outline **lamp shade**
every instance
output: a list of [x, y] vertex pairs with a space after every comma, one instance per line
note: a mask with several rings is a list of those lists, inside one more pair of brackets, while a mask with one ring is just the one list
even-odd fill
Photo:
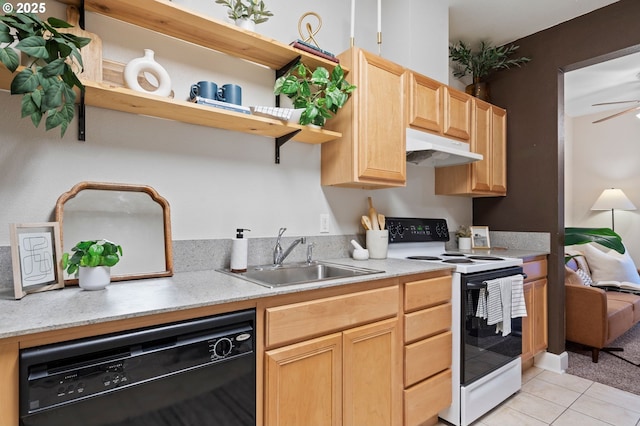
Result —
[[612, 189], [605, 189], [595, 202], [591, 208], [591, 210], [610, 210], [614, 209], [619, 210], [636, 210], [636, 207], [628, 198], [621, 189], [610, 188]]

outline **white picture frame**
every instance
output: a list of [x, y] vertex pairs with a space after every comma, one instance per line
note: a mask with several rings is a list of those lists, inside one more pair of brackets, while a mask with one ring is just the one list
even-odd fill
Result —
[[63, 288], [64, 280], [60, 258], [62, 254], [59, 222], [46, 222], [42, 223], [10, 223], [10, 235], [15, 299], [21, 299], [28, 294], [44, 291]]
[[490, 244], [489, 230], [488, 226], [470, 226], [472, 236], [471, 238], [472, 248], [485, 248], [487, 249], [491, 247]]

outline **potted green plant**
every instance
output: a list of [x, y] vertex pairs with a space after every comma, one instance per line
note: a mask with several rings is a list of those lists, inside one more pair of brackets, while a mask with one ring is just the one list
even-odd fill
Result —
[[79, 285], [86, 290], [97, 290], [105, 288], [110, 282], [110, 268], [118, 263], [122, 254], [122, 247], [112, 242], [105, 240], [90, 240], [78, 242], [71, 250], [72, 254], [64, 253], [61, 260], [63, 269], [70, 275], [78, 273]]
[[273, 92], [277, 95], [284, 94], [293, 101], [293, 107], [303, 109], [299, 123], [303, 125], [311, 124], [323, 127], [329, 118], [336, 114], [338, 110], [344, 106], [350, 95], [357, 88], [344, 80], [344, 71], [339, 64], [330, 73], [325, 67], [318, 67], [313, 71], [302, 62], [300, 62], [285, 74], [276, 80]]
[[493, 46], [482, 40], [478, 50], [473, 51], [471, 46], [461, 41], [449, 47], [449, 57], [454, 63], [454, 68], [453, 75], [458, 78], [461, 78], [468, 74], [472, 76], [473, 83], [467, 86], [467, 92], [481, 99], [488, 100], [488, 93], [485, 79], [493, 72], [500, 69], [506, 69], [529, 62], [531, 59], [527, 57], [514, 58], [510, 58], [519, 47], [519, 46], [512, 44], [508, 46]]
[[472, 234], [469, 226], [460, 225], [456, 231], [455, 234], [458, 240], [458, 249], [471, 249], [471, 238]]
[[76, 94], [72, 88], [85, 89], [71, 67], [72, 59], [82, 67], [80, 49], [90, 43], [91, 39], [65, 33], [58, 30], [73, 27], [68, 22], [52, 17], [43, 22], [36, 14], [26, 13], [11, 13], [0, 17], [0, 62], [12, 72], [16, 72], [20, 64], [20, 58], [15, 49], [23, 53], [27, 59], [26, 67], [14, 75], [10, 89], [12, 94], [22, 94], [22, 117], [30, 116], [35, 127], [39, 126], [42, 118], [46, 115], [46, 130], [60, 126], [62, 137], [74, 116]]
[[265, 23], [269, 17], [273, 16], [273, 13], [267, 10], [263, 0], [214, 0], [218, 4], [222, 4], [228, 8], [228, 16], [235, 22], [237, 26], [253, 31], [255, 27], [255, 24]]

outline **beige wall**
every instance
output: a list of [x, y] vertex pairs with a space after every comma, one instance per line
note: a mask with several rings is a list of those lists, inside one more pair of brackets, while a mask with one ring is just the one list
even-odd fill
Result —
[[[565, 170], [565, 218], [566, 226], [594, 227], [611, 227], [611, 211], [590, 211], [593, 204], [604, 189], [614, 187], [622, 189], [632, 202], [640, 209], [640, 120], [633, 114], [628, 114], [597, 124], [591, 124], [594, 120], [604, 117], [606, 112], [579, 117], [566, 119]], [[640, 267], [640, 241], [637, 237], [640, 233], [640, 211], [615, 211], [615, 230], [621, 236], [636, 264]]]
[[[87, 111], [87, 142], [78, 142], [75, 121], [61, 140], [58, 131], [46, 132], [42, 129], [34, 129], [29, 121], [19, 119], [20, 99], [0, 91], [0, 213], [0, 245], [9, 245], [8, 224], [14, 222], [37, 222], [49, 220], [58, 196], [78, 182], [86, 180], [146, 184], [154, 188], [171, 203], [173, 239], [232, 238], [236, 227], [250, 228], [249, 237], [274, 236], [281, 225], [289, 228], [288, 235], [319, 235], [320, 214], [330, 213], [330, 234], [347, 234], [359, 231], [359, 216], [366, 211], [366, 196], [372, 196], [379, 210], [388, 215], [447, 217], [451, 228], [471, 220], [471, 199], [433, 195], [433, 169], [408, 166], [408, 188], [374, 191], [320, 187], [320, 147], [290, 141], [282, 149], [282, 164], [275, 166], [273, 141], [265, 138], [89, 107]], [[235, 82], [243, 87], [243, 105], [273, 105], [273, 71], [93, 14], [88, 14], [86, 29], [102, 36], [105, 58], [126, 62], [141, 55], [144, 48], [154, 49], [157, 61], [170, 73], [176, 98], [186, 98], [191, 83], [201, 80], [211, 80], [221, 84]], [[397, 25], [393, 14], [396, 3], [385, 2], [383, 26], [384, 41], [383, 54], [398, 51], [398, 62], [406, 61], [416, 70], [444, 81], [447, 77], [448, 12], [440, 0], [401, 0], [415, 12], [411, 15], [412, 29], [421, 28], [420, 36], [408, 47], [394, 49], [392, 42], [401, 43], [408, 37], [407, 26]], [[297, 20], [305, 11], [314, 10], [323, 17], [323, 27], [317, 38], [322, 47], [337, 53], [347, 48], [349, 41], [349, 3], [345, 0], [294, 2], [286, 0], [268, 0], [268, 7], [275, 15], [270, 21], [257, 27], [258, 32], [283, 42], [297, 38]], [[375, 52], [375, 0], [357, 0], [356, 44]], [[224, 8], [210, 0], [176, 0], [175, 2], [221, 19], [225, 18]], [[62, 4], [48, 2], [48, 14], [64, 16]]]

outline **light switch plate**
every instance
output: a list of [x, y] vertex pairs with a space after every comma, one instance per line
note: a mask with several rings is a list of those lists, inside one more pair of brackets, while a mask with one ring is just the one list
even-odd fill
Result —
[[329, 220], [330, 222], [329, 214], [320, 214], [320, 233], [328, 233], [330, 232], [329, 227]]

